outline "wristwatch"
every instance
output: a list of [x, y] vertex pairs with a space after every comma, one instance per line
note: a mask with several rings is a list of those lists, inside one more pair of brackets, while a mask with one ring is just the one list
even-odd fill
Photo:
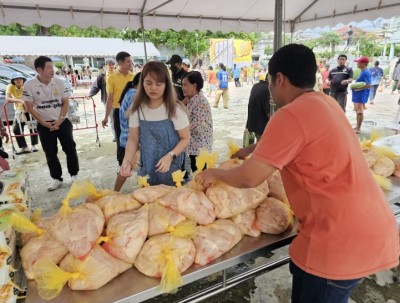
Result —
[[59, 119], [64, 120], [66, 118], [64, 116], [60, 116]]
[[171, 159], [176, 159], [176, 155], [171, 151], [168, 152], [168, 154], [173, 158]]

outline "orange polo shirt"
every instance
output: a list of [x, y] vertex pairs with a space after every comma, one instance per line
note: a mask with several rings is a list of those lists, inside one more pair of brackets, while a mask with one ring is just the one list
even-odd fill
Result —
[[360, 278], [379, 271], [395, 267], [398, 263], [399, 255], [399, 235], [395, 220], [381, 189], [373, 178], [361, 151], [356, 135], [343, 112], [334, 99], [321, 93], [310, 92], [302, 95], [289, 104], [280, 109], [271, 118], [253, 155], [255, 159], [264, 162], [280, 169], [287, 195], [293, 210], [300, 223], [297, 236], [293, 241], [289, 250], [292, 261], [306, 272], [323, 278], [342, 280]]

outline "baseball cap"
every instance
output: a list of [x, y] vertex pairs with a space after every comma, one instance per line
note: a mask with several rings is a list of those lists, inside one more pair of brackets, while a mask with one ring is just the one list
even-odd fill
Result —
[[364, 63], [368, 64], [369, 62], [369, 61], [368, 57], [361, 57], [353, 61], [355, 62]]
[[116, 62], [113, 58], [106, 58], [105, 60], [105, 64], [114, 64], [115, 66]]
[[166, 62], [166, 64], [170, 64], [173, 65], [177, 63], [182, 63], [182, 59], [179, 55], [175, 54], [169, 59], [170, 60]]
[[188, 66], [192, 65], [191, 64], [189, 60], [190, 59], [186, 59], [186, 58], [182, 60], [182, 63]]

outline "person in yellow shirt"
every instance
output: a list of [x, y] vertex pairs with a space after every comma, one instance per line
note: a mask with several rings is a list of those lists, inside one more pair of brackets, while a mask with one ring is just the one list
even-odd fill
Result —
[[[27, 153], [33, 152], [37, 152], [38, 150], [36, 146], [38, 143], [38, 135], [31, 135], [31, 151], [27, 146], [27, 144], [24, 136], [18, 136], [24, 133], [24, 126], [32, 119], [25, 107], [24, 101], [22, 100], [23, 94], [23, 87], [26, 79], [20, 72], [16, 72], [11, 75], [11, 83], [7, 86], [6, 93], [6, 103], [14, 103], [15, 111], [15, 118], [13, 122], [14, 126], [13, 131], [16, 136], [17, 143], [20, 150], [16, 153], [17, 155]], [[28, 128], [31, 134], [37, 133], [36, 129]]]
[[119, 114], [120, 102], [121, 95], [126, 86], [128, 82], [133, 80], [134, 75], [131, 70], [133, 69], [131, 57], [129, 53], [123, 51], [116, 54], [116, 59], [119, 69], [113, 73], [106, 77], [106, 88], [107, 96], [105, 116], [102, 122], [103, 129], [108, 125], [108, 117], [113, 109], [113, 123], [114, 128], [117, 146], [117, 160], [120, 166], [121, 166], [123, 158], [120, 145], [120, 136], [121, 132]]

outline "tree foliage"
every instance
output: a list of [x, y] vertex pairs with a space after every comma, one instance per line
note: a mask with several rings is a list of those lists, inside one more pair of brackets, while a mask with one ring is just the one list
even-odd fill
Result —
[[331, 47], [331, 55], [334, 55], [335, 51], [335, 47], [341, 43], [342, 42], [342, 38], [341, 37], [338, 33], [329, 31], [331, 32], [323, 32], [321, 33], [321, 37], [316, 40], [317, 44], [321, 45], [322, 46], [327, 46]]

